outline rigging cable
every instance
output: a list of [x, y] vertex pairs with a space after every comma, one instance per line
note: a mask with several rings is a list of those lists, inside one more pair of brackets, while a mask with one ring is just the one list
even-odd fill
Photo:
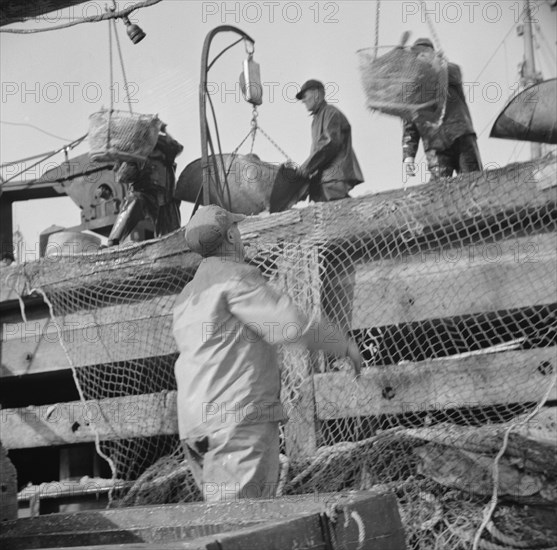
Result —
[[539, 35], [541, 39], [543, 44], [547, 49], [553, 61], [554, 65], [557, 64], [557, 57], [554, 50], [552, 50], [550, 45], [545, 36], [539, 24], [535, 24], [535, 29]]
[[[117, 29], [116, 19], [114, 19], [108, 23], [112, 24], [117, 46], [120, 61], [123, 80], [124, 80], [124, 88], [126, 96], [126, 100], [128, 104], [129, 111], [133, 114], [133, 111], [129, 94], [129, 87], [125, 69], [124, 61]], [[110, 89], [111, 97], [111, 104], [113, 100], [113, 87], [114, 83], [111, 81], [111, 91]]]
[[475, 76], [474, 82], [477, 81], [489, 65], [509, 35], [514, 29], [515, 27], [514, 22], [513, 24], [509, 30], [500, 42], [493, 52], [476, 77]]
[[5, 167], [10, 166], [31, 160], [37, 159], [38, 158], [42, 158], [48, 155], [56, 153], [56, 151], [50, 151], [48, 152], [27, 157], [13, 161], [0, 164], [0, 168], [4, 168]]
[[435, 49], [441, 51], [443, 57], [445, 57], [441, 45], [438, 35], [429, 14], [425, 0], [421, 0], [421, 8], [425, 15], [427, 24], [435, 46]]
[[374, 33], [374, 59], [376, 59], [378, 54], [379, 35], [380, 17], [380, 9], [381, 7], [380, 0], [376, 0], [375, 26]]
[[110, 11], [99, 15], [85, 17], [62, 24], [53, 26], [49, 25], [44, 28], [26, 29], [9, 29], [1, 28], [0, 32], [16, 34], [28, 34], [63, 29], [83, 23], [93, 23], [113, 19], [121, 18], [127, 16], [134, 11], [143, 8], [157, 4], [163, 0], [144, 0], [117, 12]]
[[70, 139], [59, 136], [51, 133], [39, 127], [29, 123], [19, 123], [0, 120], [0, 124], [3, 124], [17, 126], [24, 126], [32, 128], [45, 134], [55, 138], [58, 139], [65, 141], [71, 141]]
[[66, 151], [72, 149], [78, 145], [86, 138], [88, 134], [86, 134], [67, 145], [65, 145], [54, 151], [46, 154], [46, 156], [39, 161], [26, 168], [15, 174], [6, 180], [0, 181], [0, 186], [4, 185], [10, 181], [24, 173], [38, 165], [47, 160], [56, 154], [62, 151]]

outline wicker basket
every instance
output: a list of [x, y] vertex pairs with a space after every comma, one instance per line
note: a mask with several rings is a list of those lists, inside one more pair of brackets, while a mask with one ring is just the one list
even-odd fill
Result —
[[368, 108], [406, 119], [415, 120], [419, 118], [425, 122], [438, 123], [443, 115], [448, 85], [447, 61], [438, 53], [419, 53], [407, 48], [398, 47], [375, 59], [372, 54], [373, 49], [358, 50], [360, 61], [360, 71]]
[[124, 111], [115, 111], [103, 110], [93, 114], [89, 118], [89, 132], [88, 136], [90, 148], [90, 158], [95, 161], [127, 161], [144, 162], [154, 149], [162, 123], [156, 115], [137, 114]]

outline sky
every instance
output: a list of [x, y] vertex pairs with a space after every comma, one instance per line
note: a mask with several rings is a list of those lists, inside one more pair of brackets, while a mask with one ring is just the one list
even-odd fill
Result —
[[[255, 40], [254, 58], [260, 65], [264, 93], [263, 104], [257, 109], [260, 126], [292, 160], [300, 164], [309, 154], [311, 117], [293, 95], [304, 81], [313, 77], [326, 83], [327, 99], [343, 111], [352, 125], [352, 142], [366, 181], [352, 191], [353, 197], [405, 186], [401, 161], [401, 120], [367, 110], [359, 72], [357, 51], [374, 45], [377, 2], [364, 0], [310, 1], [227, 1], [164, 0], [159, 4], [133, 12], [130, 18], [146, 32], [146, 38], [136, 46], [128, 40], [122, 21], [117, 22], [125, 70], [135, 113], [158, 114], [185, 149], [177, 159], [177, 176], [187, 164], [200, 157], [199, 86], [202, 45], [208, 32], [219, 25], [236, 25]], [[0, 33], [0, 69], [2, 77], [2, 98], [0, 106], [0, 165], [57, 149], [88, 132], [88, 116], [110, 105], [110, 67], [108, 22], [75, 25], [66, 29], [26, 34]], [[495, 167], [530, 158], [530, 144], [488, 137], [494, 121], [519, 85], [518, 67], [523, 59], [523, 41], [516, 29], [523, 20], [523, 0], [476, 1], [382, 0], [379, 4], [378, 39], [382, 54], [398, 42], [404, 30], [412, 33], [411, 40], [428, 35], [436, 41], [449, 60], [461, 65], [466, 93], [484, 166]], [[252, 108], [241, 96], [238, 79], [246, 53], [242, 42], [221, 56], [209, 73], [211, 95], [217, 115], [223, 150], [232, 153], [249, 131]], [[23, 233], [27, 248], [33, 248], [41, 231], [54, 224], [67, 227], [80, 223], [79, 208], [67, 197], [15, 203], [13, 225]], [[552, 0], [531, 0], [536, 43], [535, 52], [536, 67], [545, 79], [556, 77], [557, 10], [551, 8]], [[107, 2], [87, 2], [2, 29], [46, 29], [104, 11]], [[284, 162], [285, 156], [260, 133], [252, 151], [268, 162]], [[114, 53], [113, 107], [127, 110], [119, 59]], [[229, 32], [218, 34], [211, 46], [211, 58], [238, 36]], [[65, 159], [61, 153], [24, 176], [35, 177]], [[1, 174], [6, 179], [35, 161], [25, 161], [3, 168]], [[419, 152], [420, 173], [405, 184], [409, 187], [428, 181]], [[193, 205], [182, 203], [182, 222], [187, 223]], [[76, 155], [88, 151], [86, 141], [71, 152]], [[117, 2], [121, 10], [133, 2]], [[238, 152], [249, 153], [249, 142]]]

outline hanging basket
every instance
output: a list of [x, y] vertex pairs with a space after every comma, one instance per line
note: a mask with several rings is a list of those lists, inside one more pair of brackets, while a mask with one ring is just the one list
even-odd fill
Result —
[[358, 51], [362, 83], [366, 97], [366, 104], [369, 109], [411, 120], [420, 119], [424, 122], [438, 124], [443, 116], [448, 85], [447, 62], [439, 52], [426, 53], [414, 51], [408, 48], [397, 47], [386, 54], [377, 58], [373, 56], [373, 48]]
[[162, 123], [157, 115], [149, 115], [126, 112], [127, 111], [103, 110], [93, 114], [89, 118], [89, 131], [88, 136], [90, 148], [90, 156], [93, 161], [123, 161], [144, 162], [154, 149]]

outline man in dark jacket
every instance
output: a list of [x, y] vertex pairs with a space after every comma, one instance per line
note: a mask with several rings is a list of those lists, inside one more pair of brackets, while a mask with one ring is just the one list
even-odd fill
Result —
[[295, 97], [302, 101], [308, 110], [313, 115], [312, 128], [312, 143], [310, 155], [299, 168], [300, 175], [311, 179], [309, 194], [312, 201], [319, 202], [325, 202], [349, 197], [349, 191], [356, 185], [363, 182], [363, 177], [358, 161], [352, 148], [351, 137], [351, 127], [347, 119], [340, 110], [326, 102], [324, 86], [319, 80], [307, 80]]
[[128, 185], [128, 192], [122, 208], [108, 238], [108, 246], [117, 245], [127, 238], [139, 222], [145, 219], [151, 220], [156, 238], [169, 233], [179, 228], [181, 223], [179, 205], [180, 201], [174, 198], [176, 157], [183, 150], [183, 146], [170, 136], [163, 127], [160, 133], [154, 150], [143, 165], [136, 162], [122, 162], [118, 168], [116, 177], [117, 181]]
[[[421, 137], [427, 160], [428, 168], [434, 178], [445, 177], [451, 177], [453, 172], [462, 173], [477, 171], [483, 169], [470, 113], [465, 99], [460, 67], [453, 63], [448, 63], [448, 91], [444, 115], [440, 125], [435, 127], [419, 121], [404, 121], [402, 146], [403, 150], [403, 160], [407, 176], [414, 176], [416, 171], [415, 159]], [[421, 38], [416, 40], [412, 47], [417, 53], [433, 51], [433, 44], [428, 38]]]

